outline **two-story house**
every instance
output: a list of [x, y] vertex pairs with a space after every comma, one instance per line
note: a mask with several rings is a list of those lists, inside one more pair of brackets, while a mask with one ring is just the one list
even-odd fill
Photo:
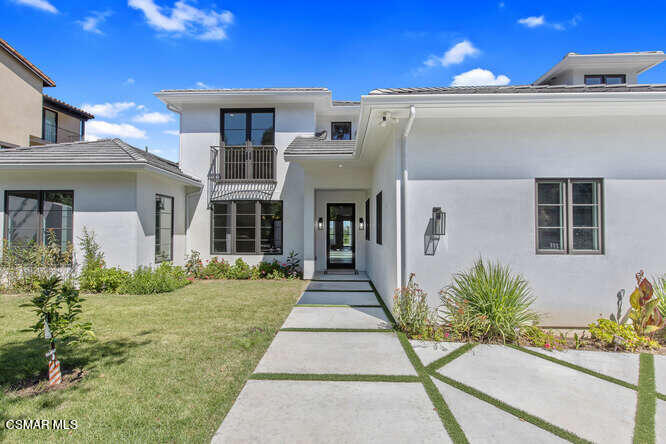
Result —
[[[4, 178], [4, 236], [11, 241], [40, 234], [22, 224], [25, 208], [34, 208], [35, 218], [48, 218], [40, 209], [52, 198], [51, 189], [70, 190], [63, 204], [75, 218], [66, 220], [67, 239], [76, 239], [84, 225], [96, 231], [110, 264], [129, 268], [168, 259], [182, 265], [189, 250], [198, 250], [205, 259], [283, 260], [293, 250], [302, 258], [305, 278], [336, 270], [365, 271], [390, 307], [395, 288], [403, 286], [412, 272], [437, 306], [437, 292], [478, 257], [501, 261], [528, 278], [537, 299], [535, 307], [545, 315], [545, 326], [580, 326], [615, 309], [617, 290], [633, 286], [633, 274], [643, 268], [651, 275], [666, 272], [662, 227], [666, 189], [666, 131], [666, 84], [638, 84], [636, 76], [666, 59], [662, 52], [567, 56], [531, 85], [375, 89], [355, 102], [335, 101], [327, 88], [274, 88], [159, 91], [156, 96], [180, 118], [180, 163], [174, 164], [115, 140], [0, 151], [0, 168]], [[20, 190], [42, 190], [37, 195]]]
[[43, 93], [43, 87], [56, 87], [54, 81], [4, 40], [0, 38], [0, 148], [80, 141], [84, 139], [86, 121], [93, 118], [93, 115]]

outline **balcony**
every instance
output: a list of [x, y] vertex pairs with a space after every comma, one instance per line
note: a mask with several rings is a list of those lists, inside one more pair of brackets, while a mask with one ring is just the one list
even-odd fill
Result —
[[32, 136], [30, 138], [30, 145], [40, 145], [56, 143], [68, 143], [81, 141], [83, 140], [81, 136], [78, 132], [73, 131], [60, 127], [55, 126], [52, 122], [44, 121], [43, 124], [43, 138]]
[[239, 199], [269, 199], [276, 187], [276, 172], [277, 150], [274, 145], [252, 145], [249, 141], [246, 145], [230, 146], [225, 145], [217, 146], [211, 146], [210, 151], [211, 161], [208, 176], [209, 203], [215, 201]]

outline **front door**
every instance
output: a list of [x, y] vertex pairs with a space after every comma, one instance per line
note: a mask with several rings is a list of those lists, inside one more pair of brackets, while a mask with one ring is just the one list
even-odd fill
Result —
[[354, 225], [355, 217], [355, 204], [327, 204], [327, 268], [344, 268], [355, 269], [355, 229]]

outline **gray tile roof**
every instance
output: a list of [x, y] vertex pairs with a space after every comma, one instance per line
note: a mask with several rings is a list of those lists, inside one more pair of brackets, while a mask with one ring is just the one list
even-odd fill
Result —
[[666, 91], [666, 84], [643, 84], [631, 85], [622, 84], [618, 85], [519, 85], [497, 86], [468, 86], [446, 87], [423, 87], [401, 88], [386, 88], [371, 90], [370, 95], [444, 94], [499, 94], [503, 93], [507, 94], [526, 93], [585, 93], [608, 92], [639, 92]]
[[117, 138], [93, 141], [53, 144], [37, 146], [0, 149], [0, 166], [27, 165], [146, 165], [195, 181], [200, 182], [199, 180], [182, 172], [177, 163], [168, 160], [132, 146]]
[[353, 101], [333, 100], [332, 102], [333, 106], [360, 106], [360, 101]]
[[356, 142], [355, 140], [332, 140], [322, 139], [315, 137], [299, 137], [294, 139], [286, 149], [284, 153], [286, 156], [317, 155], [354, 155]]

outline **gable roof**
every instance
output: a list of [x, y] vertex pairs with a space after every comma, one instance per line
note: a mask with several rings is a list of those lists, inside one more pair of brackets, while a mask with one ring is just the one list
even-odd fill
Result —
[[200, 184], [199, 180], [182, 172], [176, 163], [130, 145], [118, 138], [93, 141], [53, 144], [39, 146], [12, 148], [0, 150], [0, 168], [22, 167], [29, 166], [52, 166], [56, 165], [69, 166], [114, 166], [121, 167], [125, 166], [144, 167], [156, 169], [160, 172], [176, 176], [190, 183]]
[[421, 87], [399, 88], [384, 88], [372, 90], [369, 95], [400, 95], [417, 94], [421, 95], [434, 94], [492, 94], [541, 93], [587, 93], [610, 92], [641, 92], [666, 91], [666, 84], [646, 84], [628, 85], [624, 84], [612, 85], [603, 84], [599, 85], [518, 85], [496, 86], [466, 86], [444, 87]]
[[285, 156], [295, 156], [326, 155], [330, 156], [347, 155], [353, 155], [355, 150], [356, 140], [332, 140], [322, 139], [315, 137], [306, 137], [298, 136], [289, 144], [284, 153]]
[[43, 100], [44, 104], [54, 106], [52, 107], [59, 108], [68, 113], [76, 116], [85, 120], [94, 119], [94, 115], [74, 106], [56, 98], [43, 94]]
[[5, 39], [0, 38], [0, 46], [20, 63], [33, 73], [43, 81], [43, 86], [50, 87], [54, 87], [56, 86], [55, 82], [51, 79], [44, 73], [4, 40]]

